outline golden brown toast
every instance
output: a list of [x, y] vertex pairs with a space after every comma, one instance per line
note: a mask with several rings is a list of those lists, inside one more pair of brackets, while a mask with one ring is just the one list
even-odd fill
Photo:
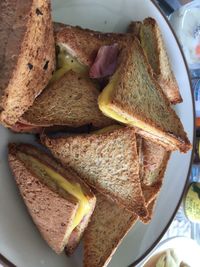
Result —
[[165, 46], [160, 29], [155, 19], [151, 18], [147, 18], [142, 22], [132, 22], [129, 26], [128, 31], [136, 35], [139, 39], [154, 73], [155, 77], [163, 91], [169, 100], [172, 104], [176, 104], [182, 102], [182, 98], [181, 97], [176, 79], [172, 71], [170, 63]]
[[0, 17], [1, 21], [0, 26], [0, 42], [2, 46], [0, 54], [0, 71], [2, 75], [0, 77], [0, 122], [6, 126], [11, 126], [16, 123], [21, 116], [32, 104], [35, 98], [45, 87], [51, 78], [55, 65], [55, 46], [53, 32], [53, 27], [51, 19], [51, 9], [49, 0], [15, 1], [10, 0], [6, 1], [0, 1]]

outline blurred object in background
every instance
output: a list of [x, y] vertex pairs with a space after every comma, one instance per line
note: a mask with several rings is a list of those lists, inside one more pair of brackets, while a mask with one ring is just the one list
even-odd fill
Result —
[[174, 29], [181, 44], [188, 64], [191, 70], [195, 70], [200, 69], [200, 2], [199, 0], [195, 0], [183, 6], [171, 14], [169, 18], [171, 24]]
[[[194, 96], [195, 103], [196, 119], [196, 125], [197, 131], [199, 127], [199, 131], [200, 129], [200, 79], [196, 78], [193, 78], [192, 81], [192, 85]], [[199, 132], [200, 135], [200, 131]]]
[[192, 222], [196, 223], [200, 223], [200, 183], [194, 182], [189, 186], [189, 187], [186, 194], [184, 202], [184, 207], [185, 213], [188, 219]]

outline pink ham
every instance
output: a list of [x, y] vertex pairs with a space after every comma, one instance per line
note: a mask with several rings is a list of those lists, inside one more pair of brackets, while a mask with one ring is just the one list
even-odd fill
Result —
[[119, 48], [117, 43], [114, 44], [109, 46], [103, 46], [99, 49], [95, 60], [93, 65], [92, 65], [90, 69], [89, 76], [92, 78], [103, 78], [109, 76], [111, 76], [115, 71], [117, 66], [117, 62], [119, 53]]
[[18, 121], [17, 123], [12, 126], [11, 130], [15, 132], [24, 133], [22, 132], [31, 133], [40, 133], [44, 130], [43, 129], [42, 127], [38, 127], [33, 125], [31, 125]]

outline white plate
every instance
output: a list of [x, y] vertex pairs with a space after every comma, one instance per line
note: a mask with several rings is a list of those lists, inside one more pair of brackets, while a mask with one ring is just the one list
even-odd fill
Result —
[[174, 238], [168, 239], [160, 243], [150, 254], [147, 259], [146, 259], [142, 262], [140, 266], [151, 267], [150, 262], [153, 263], [155, 259], [156, 263], [160, 256], [160, 252], [162, 254], [163, 252], [169, 249], [173, 249], [179, 260], [180, 260], [192, 267], [199, 267], [199, 263], [200, 247], [196, 241], [189, 238], [183, 237], [178, 237]]
[[[192, 97], [188, 75], [184, 60], [176, 40], [168, 24], [156, 6], [149, 0], [60, 0], [55, 0], [53, 3], [53, 12], [54, 20], [75, 25], [79, 25], [101, 31], [124, 31], [131, 20], [141, 20], [149, 16], [156, 18], [161, 28], [170, 58], [180, 89], [184, 102], [175, 107], [177, 113], [180, 117], [191, 141], [193, 143], [194, 123], [194, 117]], [[30, 136], [13, 134], [1, 126], [0, 131], [1, 140], [0, 138], [0, 253], [16, 265], [22, 267], [69, 267], [82, 266], [81, 249], [76, 252], [73, 257], [69, 259], [64, 255], [58, 256], [50, 250], [43, 240], [32, 222], [20, 197], [13, 178], [10, 173], [7, 162], [7, 142], [19, 140], [24, 141], [34, 139]], [[190, 166], [192, 153], [191, 151], [186, 154], [173, 153], [166, 172], [164, 185], [157, 204], [154, 218], [148, 226], [138, 222], [125, 239], [114, 256], [109, 266], [112, 267], [122, 267], [127, 266], [141, 258], [149, 249], [153, 247], [164, 232], [169, 222], [172, 218], [183, 193]]]

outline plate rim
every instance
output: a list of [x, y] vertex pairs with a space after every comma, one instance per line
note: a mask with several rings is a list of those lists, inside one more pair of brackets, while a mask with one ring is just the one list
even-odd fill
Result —
[[162, 238], [166, 232], [174, 218], [181, 204], [183, 197], [185, 194], [187, 190], [189, 183], [189, 179], [191, 171], [193, 160], [192, 161], [194, 154], [194, 148], [196, 140], [195, 130], [196, 130], [195, 124], [195, 120], [196, 116], [195, 107], [194, 96], [192, 86], [192, 82], [190, 78], [190, 73], [188, 65], [180, 43], [177, 36], [176, 36], [175, 32], [166, 16], [161, 8], [155, 0], [150, 0], [153, 5], [155, 6], [162, 16], [168, 25], [173, 35], [178, 46], [180, 52], [183, 59], [187, 74], [187, 76], [189, 83], [192, 100], [193, 118], [193, 124], [192, 145], [192, 149], [191, 153], [190, 162], [187, 175], [185, 176], [187, 177], [185, 183], [182, 193], [173, 213], [171, 217], [161, 233], [158, 237], [148, 249], [136, 260], [127, 267], [134, 267], [145, 259], [151, 252], [156, 246]]
[[[189, 81], [190, 90], [192, 98], [193, 119], [193, 123], [192, 148], [189, 167], [188, 170], [187, 176], [183, 190], [183, 191], [177, 204], [174, 211], [167, 224], [164, 228], [160, 235], [158, 237], [148, 249], [136, 260], [127, 267], [134, 267], [147, 257], [149, 253], [153, 250], [162, 238], [169, 227], [175, 216], [177, 212], [182, 200], [184, 195], [186, 192], [189, 181], [189, 177], [191, 172], [192, 162], [194, 161], [192, 161], [194, 154], [194, 147], [196, 138], [195, 131], [196, 127], [195, 126], [195, 117], [196, 119], [194, 96], [192, 87], [192, 83], [190, 77], [190, 73], [188, 65], [184, 54], [175, 32], [166, 16], [163, 11], [160, 7], [155, 1], [156, 0], [150, 0], [150, 1], [156, 8], [162, 16], [166, 22], [172, 33], [175, 39], [180, 52], [183, 59], [187, 74], [187, 77]], [[0, 265], [2, 260], [2, 263], [6, 264], [6, 266], [4, 267], [17, 267], [17, 266], [0, 253]]]

